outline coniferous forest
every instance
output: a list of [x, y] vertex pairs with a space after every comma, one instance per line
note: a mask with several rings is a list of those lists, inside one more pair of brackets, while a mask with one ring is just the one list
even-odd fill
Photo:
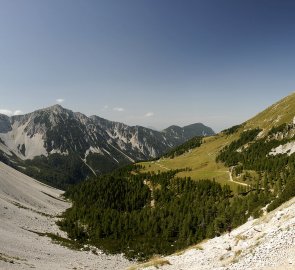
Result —
[[[177, 173], [187, 169], [162, 172], [153, 172], [143, 173], [142, 165], [131, 165], [117, 170], [112, 173], [85, 181], [70, 188], [64, 195], [73, 202], [73, 207], [67, 210], [59, 224], [68, 234], [70, 238], [77, 240], [81, 243], [94, 245], [107, 252], [114, 253], [124, 253], [127, 258], [146, 259], [155, 254], [169, 254], [205, 239], [219, 235], [246, 222], [249, 217], [259, 217], [262, 212], [261, 208], [268, 204], [268, 211], [272, 210], [295, 195], [295, 155], [282, 154], [273, 156], [269, 154], [272, 148], [291, 140], [286, 138], [279, 140], [274, 135], [288, 127], [284, 126], [269, 131], [267, 140], [258, 138], [261, 129], [248, 130], [241, 133], [238, 139], [222, 149], [216, 159], [217, 162], [223, 162], [226, 166], [230, 167], [235, 175], [244, 176], [246, 182], [249, 171], [255, 172], [257, 176], [250, 179], [247, 187], [239, 187], [238, 192], [233, 193], [228, 185], [221, 185], [213, 180], [202, 180], [196, 181], [189, 178], [177, 178]], [[200, 147], [201, 138], [195, 138], [189, 142], [178, 148], [168, 156], [172, 158], [179, 153], [184, 153], [193, 147]], [[236, 130], [235, 126], [227, 132], [227, 136]]]
[[203, 137], [199, 136], [195, 136], [197, 137], [194, 137], [183, 144], [172, 149], [165, 154], [164, 157], [175, 158], [173, 157], [179, 156], [190, 150], [201, 146]]
[[94, 245], [108, 252], [115, 253], [123, 252], [128, 258], [146, 259], [155, 254], [168, 254], [209, 237], [214, 237], [245, 222], [249, 216], [259, 211], [259, 206], [266, 203], [267, 199], [264, 193], [251, 193], [247, 196], [242, 195], [234, 197], [228, 185], [223, 186], [213, 181], [208, 180], [194, 181], [189, 178], [179, 178], [174, 175], [180, 171], [171, 171], [157, 174], [145, 173], [139, 173], [139, 166], [129, 166], [109, 175], [86, 181], [72, 188], [66, 192], [66, 196], [74, 202], [73, 207], [66, 211], [64, 218], [59, 224], [68, 234], [71, 238], [83, 243]]
[[[262, 190], [271, 199], [271, 203], [268, 207], [268, 211], [273, 210], [284, 202], [295, 196], [295, 155], [282, 154], [274, 155], [270, 155], [271, 150], [278, 146], [291, 142], [294, 138], [285, 138], [278, 140], [276, 135], [282, 132], [287, 132], [289, 127], [285, 124], [284, 124], [276, 128], [271, 129], [267, 135], [268, 139], [257, 139], [257, 135], [261, 130], [257, 129], [246, 131], [242, 133], [239, 140], [233, 142], [228, 146], [223, 149], [217, 158], [217, 161], [223, 162], [228, 166], [233, 166], [235, 170], [240, 174], [250, 170], [255, 171], [258, 175], [258, 177], [252, 185], [254, 190]], [[237, 150], [241, 148], [241, 152]]]

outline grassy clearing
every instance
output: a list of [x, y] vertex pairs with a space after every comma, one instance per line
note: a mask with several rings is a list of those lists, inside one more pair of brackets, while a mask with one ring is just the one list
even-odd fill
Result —
[[229, 136], [221, 134], [215, 136], [209, 137], [203, 139], [203, 144], [199, 147], [194, 149], [189, 152], [177, 157], [172, 159], [168, 158], [162, 158], [158, 161], [154, 161], [141, 163], [145, 167], [144, 171], [164, 172], [168, 170], [187, 167], [191, 169], [191, 170], [178, 173], [177, 176], [182, 177], [190, 177], [195, 180], [207, 179], [214, 180], [222, 184], [229, 184], [233, 190], [237, 190], [237, 184], [229, 182], [229, 168], [225, 167], [222, 163], [216, 163], [215, 159], [220, 150], [226, 145], [233, 141], [238, 137], [238, 133]]
[[[295, 114], [295, 107], [291, 105], [295, 103], [295, 93], [291, 94], [277, 103], [271, 106], [245, 123], [243, 126], [239, 127], [235, 133], [228, 135], [220, 133], [219, 135], [204, 138], [201, 146], [172, 159], [168, 158], [162, 158], [158, 161], [146, 162], [140, 164], [145, 166], [144, 171], [163, 172], [169, 170], [189, 167], [192, 170], [179, 173], [177, 176], [184, 177], [190, 177], [195, 180], [206, 179], [215, 180], [222, 184], [229, 184], [234, 191], [236, 191], [239, 184], [231, 182], [229, 182], [229, 168], [225, 167], [223, 164], [215, 162], [216, 157], [222, 148], [238, 138], [241, 133], [246, 130], [256, 128], [263, 128], [263, 136], [274, 126], [278, 126], [284, 123], [289, 123], [292, 121]], [[242, 177], [234, 177], [234, 181], [237, 181], [243, 183]], [[255, 180], [256, 176], [254, 172], [249, 171], [250, 176]], [[251, 180], [246, 182], [247, 184], [251, 184]]]

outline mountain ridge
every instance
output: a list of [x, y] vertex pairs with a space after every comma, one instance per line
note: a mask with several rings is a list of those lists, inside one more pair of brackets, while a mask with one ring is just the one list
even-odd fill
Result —
[[[167, 171], [167, 169], [172, 169], [172, 170], [188, 166], [193, 170], [184, 172], [180, 172], [177, 176], [184, 177], [191, 177], [195, 179], [214, 179], [222, 184], [229, 184], [232, 188], [236, 188], [237, 185], [232, 182], [229, 182], [229, 173], [230, 169], [222, 163], [216, 161], [219, 152], [224, 147], [237, 140], [242, 133], [257, 128], [261, 129], [257, 137], [257, 139], [265, 138], [272, 129], [273, 128], [283, 129], [276, 132], [278, 137], [282, 139], [288, 137], [290, 139], [294, 134], [292, 125], [295, 125], [295, 91], [289, 95], [278, 101], [253, 117], [241, 124], [227, 129], [215, 135], [215, 136], [203, 138], [202, 145], [172, 159], [162, 158], [156, 162], [143, 162], [142, 165], [145, 166], [145, 171]], [[282, 141], [283, 150], [273, 151], [277, 153], [288, 150], [293, 151], [292, 145], [285, 145]], [[287, 137], [280, 133], [290, 133]], [[240, 179], [236, 178], [234, 179], [240, 181]], [[272, 139], [270, 136], [268, 139]], [[286, 126], [284, 130], [284, 125]]]
[[[170, 149], [184, 142], [194, 136], [212, 135], [215, 132], [210, 128], [200, 124], [193, 125], [193, 131], [186, 134], [184, 128], [179, 127], [179, 133], [160, 132], [140, 126], [129, 126], [123, 123], [112, 121], [96, 116], [87, 116], [79, 112], [74, 112], [64, 108], [58, 104], [46, 108], [37, 110], [31, 113], [9, 117], [4, 115], [0, 115], [0, 151], [2, 151], [3, 161], [7, 158], [10, 159], [19, 166], [26, 168], [26, 173], [34, 173], [30, 175], [38, 178], [38, 174], [34, 166], [40, 169], [40, 161], [47, 170], [51, 170], [51, 168], [45, 164], [46, 159], [53, 159], [53, 163], [58, 162], [54, 160], [60, 159], [58, 165], [68, 163], [64, 159], [70, 156], [76, 160], [74, 164], [82, 168], [79, 172], [75, 172], [80, 176], [72, 176], [76, 179], [74, 182], [79, 178], [84, 178], [88, 175], [99, 174], [110, 171], [120, 166], [137, 161], [155, 158], [162, 155]], [[41, 177], [50, 178], [48, 174]], [[67, 164], [66, 167], [71, 166], [71, 164]], [[27, 169], [29, 163], [30, 170]]]

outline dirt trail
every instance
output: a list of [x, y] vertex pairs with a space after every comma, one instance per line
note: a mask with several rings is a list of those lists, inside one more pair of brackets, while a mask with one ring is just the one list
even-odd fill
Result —
[[166, 170], [170, 170], [170, 169], [163, 165], [158, 163], [159, 162], [155, 162], [155, 164], [161, 168]]
[[245, 183], [240, 182], [233, 180], [232, 172], [234, 168], [235, 167], [230, 167], [228, 172], [229, 174], [229, 181], [243, 186], [250, 187], [250, 185]]

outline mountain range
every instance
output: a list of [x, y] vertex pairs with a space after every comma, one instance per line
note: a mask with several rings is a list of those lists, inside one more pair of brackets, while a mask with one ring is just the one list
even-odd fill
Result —
[[171, 126], [161, 132], [140, 126], [129, 126], [122, 123], [110, 121], [97, 116], [88, 117], [84, 114], [66, 109], [59, 105], [54, 106], [23, 115], [9, 117], [5, 115], [0, 115], [0, 160], [29, 175], [37, 178], [55, 186], [63, 188], [68, 184], [76, 183], [89, 176], [108, 172], [116, 168], [136, 161], [153, 159], [162, 155], [172, 148], [181, 144], [195, 136], [205, 136], [215, 134], [212, 129], [200, 123], [190, 125], [185, 127]]
[[[127, 269], [170, 269], [202, 270], [215, 269], [222, 270], [251, 269], [255, 270], [294, 269], [294, 242], [295, 198], [295, 92], [268, 108], [244, 123], [227, 129], [213, 136], [193, 139], [177, 147], [178, 154], [166, 155], [159, 159], [124, 167], [109, 174], [70, 186], [64, 196], [72, 202], [71, 208], [68, 200], [60, 196], [63, 192], [39, 182], [13, 169], [23, 170], [27, 174], [35, 174], [49, 183], [58, 186], [69, 184], [68, 178], [63, 182], [53, 182], [61, 177], [79, 177], [97, 173], [87, 157], [103, 154], [93, 152], [92, 147], [104, 152], [116, 148], [129, 157], [128, 162], [138, 157], [130, 155], [118, 142], [123, 141], [126, 146], [131, 139], [127, 130], [141, 130], [167, 138], [188, 138], [191, 126], [182, 128], [173, 126], [161, 132], [141, 127], [131, 127], [97, 117], [89, 117], [55, 106], [26, 115], [10, 117], [0, 115], [0, 210], [1, 222], [0, 269], [34, 268], [40, 269], [51, 268], [57, 269], [87, 267], [91, 269], [124, 269], [132, 263], [122, 256], [132, 252], [137, 255], [161, 254], [142, 264], [132, 266]], [[115, 256], [107, 255], [100, 251], [114, 248]], [[63, 232], [56, 227], [56, 215], [61, 216], [58, 223]], [[78, 247], [78, 251], [68, 250], [65, 246]], [[103, 145], [105, 133], [111, 138]], [[129, 245], [115, 245], [120, 241]], [[123, 138], [129, 138], [125, 143]]]

